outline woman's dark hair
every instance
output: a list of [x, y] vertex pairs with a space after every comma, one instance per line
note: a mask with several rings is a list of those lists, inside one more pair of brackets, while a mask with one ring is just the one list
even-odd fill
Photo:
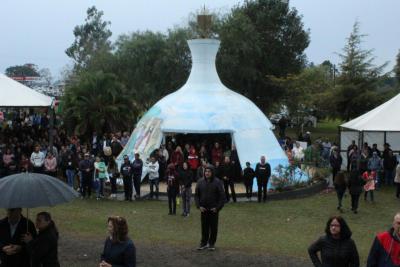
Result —
[[110, 216], [107, 221], [108, 223], [111, 222], [113, 226], [112, 238], [112, 242], [122, 242], [127, 240], [128, 231], [128, 227], [126, 219], [122, 217], [118, 216]]
[[42, 211], [44, 212], [39, 212], [37, 215], [38, 218], [39, 216], [43, 218], [46, 222], [49, 222], [49, 226], [47, 227], [54, 227], [55, 230], [57, 235], [58, 235], [58, 231], [57, 227], [56, 227], [54, 222], [51, 217], [51, 214], [48, 212]]
[[349, 227], [344, 219], [340, 216], [333, 216], [331, 217], [330, 217], [326, 224], [326, 226], [325, 231], [326, 235], [331, 237], [330, 226], [332, 221], [336, 219], [340, 225], [340, 239], [343, 240], [348, 239], [351, 237], [352, 233]]
[[40, 216], [44, 218], [46, 222], [52, 221], [52, 219], [50, 213], [46, 212], [43, 211], [43, 212], [38, 213], [37, 216]]

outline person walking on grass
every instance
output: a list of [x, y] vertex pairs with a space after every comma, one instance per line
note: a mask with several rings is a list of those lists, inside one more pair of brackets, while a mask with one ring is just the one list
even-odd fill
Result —
[[[327, 221], [325, 229], [325, 235], [321, 237], [308, 248], [308, 252], [314, 266], [319, 267], [323, 266], [336, 267], [359, 267], [359, 256], [355, 242], [351, 238], [352, 233], [345, 220], [340, 216], [333, 216]], [[320, 259], [318, 256], [318, 251], [320, 254]]]
[[339, 172], [338, 174], [337, 172], [336, 178], [334, 182], [334, 185], [338, 200], [338, 203], [337, 210], [340, 210], [340, 212], [343, 212], [342, 207], [342, 200], [346, 190], [346, 185], [345, 176], [343, 172]]
[[265, 156], [261, 156], [260, 161], [261, 162], [256, 164], [255, 174], [257, 178], [258, 194], [258, 202], [261, 202], [262, 195], [263, 193], [263, 201], [266, 202], [267, 198], [267, 187], [269, 179], [271, 175], [271, 169], [270, 164], [266, 162], [266, 160]]
[[387, 231], [377, 234], [374, 240], [368, 256], [367, 267], [393, 267], [400, 266], [400, 212], [397, 212], [394, 217], [392, 227]]
[[374, 171], [365, 171], [362, 175], [362, 177], [365, 183], [364, 188], [365, 191], [364, 196], [364, 200], [367, 201], [367, 198], [369, 192], [371, 202], [374, 202], [375, 181], [376, 177], [376, 172]]
[[358, 170], [352, 170], [349, 177], [348, 185], [349, 193], [351, 197], [351, 209], [355, 215], [356, 214], [358, 213], [358, 205], [360, 196], [362, 192], [362, 188], [363, 182], [359, 173]]
[[196, 207], [200, 209], [201, 215], [201, 241], [198, 250], [202, 250], [206, 249], [211, 250], [215, 250], [215, 244], [217, 239], [218, 227], [218, 219], [220, 210], [222, 209], [226, 200], [222, 182], [214, 176], [214, 168], [212, 165], [208, 165], [206, 168], [204, 173], [205, 177], [199, 180], [197, 183], [195, 191], [195, 199]]

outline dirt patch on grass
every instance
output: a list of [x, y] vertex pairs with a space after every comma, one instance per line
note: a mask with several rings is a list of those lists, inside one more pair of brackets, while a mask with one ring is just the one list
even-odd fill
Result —
[[[281, 267], [287, 266], [294, 267], [305, 267], [311, 266], [310, 261], [298, 258], [270, 255], [265, 253], [261, 254], [248, 253], [238, 250], [219, 248], [215, 251], [196, 251], [195, 246], [191, 247], [183, 246], [181, 247], [163, 243], [141, 243], [135, 242], [137, 253], [137, 266], [144, 267], [170, 266], [189, 267], [211, 267], [239, 266], [254, 267], [276, 266]], [[97, 238], [82, 238], [62, 235], [59, 242], [59, 255], [61, 266], [78, 267], [83, 267], [98, 266], [100, 255], [102, 251], [105, 237]]]

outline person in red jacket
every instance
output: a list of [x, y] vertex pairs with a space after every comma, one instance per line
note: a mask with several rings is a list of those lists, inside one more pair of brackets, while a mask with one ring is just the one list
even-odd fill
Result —
[[387, 231], [378, 234], [375, 238], [369, 253], [367, 263], [367, 267], [391, 267], [400, 266], [400, 211], [394, 217], [393, 223], [391, 228]]
[[197, 154], [196, 150], [194, 146], [191, 146], [189, 150], [188, 161], [188, 163], [193, 174], [193, 176], [196, 175], [197, 170], [199, 166], [199, 158]]
[[183, 153], [182, 150], [180, 146], [177, 146], [175, 150], [172, 154], [171, 159], [171, 163], [175, 165], [176, 168], [181, 167], [183, 163], [184, 159]]

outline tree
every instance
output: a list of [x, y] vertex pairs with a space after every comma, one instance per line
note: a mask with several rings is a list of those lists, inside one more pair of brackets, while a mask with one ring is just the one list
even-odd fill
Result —
[[51, 76], [51, 72], [49, 68], [43, 68], [39, 70], [39, 73], [41, 78], [45, 83], [46, 86], [49, 87], [51, 86], [53, 79], [52, 74]]
[[81, 74], [80, 79], [76, 84], [66, 88], [62, 101], [64, 106], [63, 115], [67, 129], [71, 129], [76, 134], [90, 137], [93, 131], [101, 133], [131, 128], [131, 124], [134, 118], [137, 114], [137, 110], [132, 101], [126, 97], [127, 91], [123, 84], [119, 82], [117, 77], [112, 74], [107, 74], [100, 71], [94, 73], [90, 72]]
[[270, 77], [270, 78], [274, 85], [280, 88], [283, 92], [283, 96], [278, 104], [277, 109], [283, 104], [288, 108], [289, 114], [293, 117], [303, 117], [305, 110], [316, 109], [320, 117], [325, 117], [332, 109], [330, 103], [327, 103], [326, 98], [332, 91], [333, 87], [333, 81], [330, 76], [330, 67], [325, 64], [320, 64], [322, 65], [305, 68], [300, 74], [294, 75], [289, 75], [283, 78]]
[[30, 63], [27, 63], [23, 65], [18, 65], [9, 67], [6, 69], [5, 74], [10, 77], [39, 77], [40, 75], [38, 71], [38, 67], [34, 64]]
[[116, 74], [125, 85], [130, 89], [131, 93], [137, 104], [142, 110], [146, 110], [162, 97], [172, 92], [182, 86], [187, 79], [190, 69], [190, 55], [186, 40], [189, 39], [190, 32], [186, 29], [169, 30], [167, 35], [159, 33], [148, 32], [136, 32], [129, 35], [124, 35], [120, 37], [116, 43], [116, 50], [115, 55], [117, 63]]
[[78, 70], [88, 67], [92, 58], [98, 54], [105, 53], [109, 53], [111, 50], [111, 41], [108, 39], [111, 37], [112, 33], [108, 28], [111, 23], [102, 19], [103, 13], [102, 11], [98, 11], [96, 7], [94, 6], [87, 9], [87, 16], [85, 20], [85, 24], [75, 27], [73, 32], [75, 37], [73, 44], [65, 51], [67, 55], [75, 61], [75, 68]]
[[338, 85], [335, 90], [334, 97], [337, 112], [341, 118], [347, 121], [371, 109], [379, 104], [383, 101], [382, 97], [377, 91], [383, 69], [387, 65], [375, 66], [373, 63], [374, 59], [372, 50], [365, 50], [361, 48], [362, 40], [365, 35], [359, 33], [359, 23], [355, 22], [353, 26], [353, 31], [347, 39], [347, 43], [343, 49], [343, 53], [339, 55], [343, 61], [340, 64], [341, 73], [338, 79]]
[[217, 66], [222, 82], [231, 88], [248, 97], [264, 111], [282, 97], [282, 91], [275, 87], [269, 77], [284, 77], [290, 74], [297, 74], [304, 68], [306, 61], [304, 51], [309, 43], [309, 33], [303, 29], [302, 19], [295, 8], [290, 9], [287, 2], [276, 0], [248, 0], [242, 5], [236, 6], [223, 20], [220, 30], [221, 47], [217, 59]]
[[395, 77], [396, 77], [399, 84], [400, 84], [400, 49], [399, 51], [396, 58], [396, 65], [394, 69]]

